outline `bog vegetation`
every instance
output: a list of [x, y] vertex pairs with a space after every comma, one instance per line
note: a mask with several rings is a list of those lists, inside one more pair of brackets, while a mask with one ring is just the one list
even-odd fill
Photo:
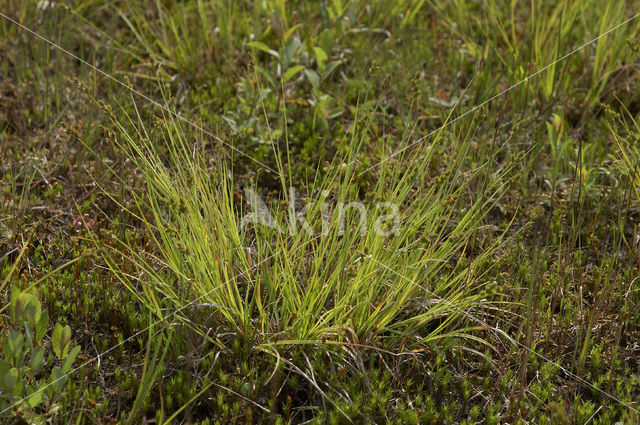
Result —
[[[640, 115], [640, 2], [620, 0], [444, 0], [352, 1], [98, 0], [3, 0], [0, 17], [0, 422], [18, 424], [422, 423], [427, 424], [636, 424], [640, 422], [639, 160]], [[248, 193], [263, 200], [272, 223], [263, 226]]]

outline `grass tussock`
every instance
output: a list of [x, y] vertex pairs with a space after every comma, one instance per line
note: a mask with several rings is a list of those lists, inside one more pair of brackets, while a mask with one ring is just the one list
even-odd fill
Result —
[[638, 35], [640, 19], [632, 1], [610, 1], [347, 1], [313, 2], [200, 0], [141, 2], [78, 0], [59, 2], [7, 0], [0, 19], [0, 137], [0, 421], [17, 424], [254, 423], [599, 424], [638, 423], [640, 397], [638, 255], [639, 182], [638, 177]]

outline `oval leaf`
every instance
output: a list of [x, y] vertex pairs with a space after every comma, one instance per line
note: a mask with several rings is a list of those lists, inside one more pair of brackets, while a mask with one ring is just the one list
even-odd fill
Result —
[[61, 359], [64, 359], [67, 355], [68, 351], [70, 347], [71, 339], [71, 329], [69, 325], [67, 325], [63, 327], [63, 341], [62, 339], [63, 344], [62, 357]]
[[17, 383], [18, 379], [18, 369], [14, 367], [13, 367], [6, 372], [2, 378], [3, 388], [9, 392], [13, 389], [14, 389]]
[[286, 44], [284, 48], [283, 55], [283, 67], [288, 68], [295, 54], [301, 45], [300, 39], [296, 36], [291, 38]]
[[246, 44], [250, 47], [255, 48], [271, 55], [277, 58], [279, 58], [279, 56], [278, 52], [272, 49], [271, 49], [265, 44], [261, 42], [257, 41], [252, 41]]
[[328, 57], [327, 53], [320, 47], [313, 47], [314, 52], [318, 66], [321, 70], [324, 66], [324, 64]]
[[308, 79], [311, 84], [314, 88], [318, 89], [320, 81], [318, 74], [314, 71], [310, 69], [306, 69], [305, 72]]
[[288, 69], [283, 76], [283, 83], [285, 83], [290, 80], [296, 75], [303, 69], [305, 68], [305, 67], [301, 65], [297, 65]]
[[54, 352], [59, 359], [62, 359], [62, 355], [64, 347], [63, 342], [63, 328], [60, 323], [56, 323], [52, 335], [51, 344]]
[[63, 363], [62, 368], [63, 372], [66, 373], [70, 370], [72, 365], [79, 353], [81, 349], [79, 345], [76, 345], [69, 353], [66, 357]]
[[28, 398], [28, 403], [29, 407], [33, 408], [37, 406], [42, 400], [42, 394], [43, 394], [42, 390], [38, 389]]
[[302, 26], [302, 23], [298, 23], [286, 31], [286, 32], [283, 37], [283, 41], [285, 42], [289, 41], [288, 40], [298, 28]]

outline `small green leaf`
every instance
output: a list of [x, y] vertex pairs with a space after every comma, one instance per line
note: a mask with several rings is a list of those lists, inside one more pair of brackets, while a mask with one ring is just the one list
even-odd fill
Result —
[[296, 75], [303, 69], [305, 68], [305, 67], [301, 65], [297, 65], [288, 69], [284, 74], [283, 77], [283, 83], [285, 83], [290, 80]]
[[24, 308], [23, 314], [24, 318], [30, 325], [35, 326], [39, 320], [41, 316], [41, 306], [40, 302], [37, 298], [32, 295], [26, 294], [21, 294], [21, 296], [27, 295], [29, 297], [27, 302]]
[[11, 309], [11, 318], [14, 324], [22, 323], [25, 319], [34, 325], [39, 320], [41, 307], [40, 301], [33, 295], [28, 293], [20, 293], [14, 292], [12, 296]]
[[71, 331], [69, 326], [63, 326], [57, 323], [53, 331], [51, 344], [55, 354], [61, 360], [63, 360], [67, 350], [68, 350], [68, 344], [70, 343], [71, 335]]
[[62, 359], [66, 358], [68, 351], [70, 347], [71, 339], [71, 329], [69, 325], [68, 325], [63, 328], [63, 346]]
[[39, 389], [38, 389], [28, 398], [27, 402], [29, 406], [29, 407], [33, 408], [37, 406], [42, 400], [42, 396], [43, 392]]
[[32, 370], [32, 374], [38, 373], [42, 367], [42, 362], [45, 352], [43, 347], [39, 346], [34, 349], [31, 355], [28, 365]]
[[22, 358], [23, 350], [24, 336], [20, 333], [15, 331], [11, 331], [11, 333], [4, 338], [2, 347], [5, 358], [11, 364], [18, 366], [22, 366], [18, 364]]
[[247, 397], [251, 395], [251, 384], [247, 383], [249, 382], [245, 382], [241, 385], [240, 389], [240, 393], [245, 396], [247, 396]]
[[303, 23], [298, 23], [286, 31], [286, 32], [283, 37], [283, 42], [287, 42], [287, 41], [291, 36], [302, 24]]
[[47, 309], [42, 311], [39, 321], [38, 319], [36, 326], [36, 341], [39, 345], [41, 344], [48, 327], [49, 318]]
[[305, 69], [305, 72], [308, 79], [311, 84], [314, 88], [318, 89], [320, 81], [318, 74], [314, 71], [310, 69]]
[[326, 67], [322, 70], [322, 78], [323, 82], [342, 62], [340, 61], [332, 61], [328, 63], [327, 63]]
[[254, 48], [255, 48], [269, 54], [277, 58], [279, 58], [279, 53], [276, 51], [270, 48], [265, 44], [261, 42], [257, 41], [252, 41], [247, 43], [247, 46]]
[[6, 372], [1, 378], [3, 388], [8, 392], [13, 392], [18, 382], [18, 376], [19, 378], [18, 370], [15, 366]]
[[283, 55], [283, 68], [286, 69], [288, 68], [295, 54], [301, 45], [300, 39], [296, 36], [290, 39], [286, 44], [284, 48]]
[[63, 372], [66, 373], [69, 371], [72, 365], [75, 360], [81, 349], [80, 345], [76, 345], [69, 353], [65, 358], [62, 367]]
[[318, 66], [321, 70], [324, 66], [324, 64], [328, 57], [327, 53], [320, 47], [313, 47], [314, 52]]
[[49, 378], [49, 384], [52, 384], [48, 388], [49, 396], [52, 397], [56, 392], [60, 392], [64, 385], [66, 380], [66, 375], [60, 367], [54, 366], [52, 370], [51, 374]]
[[34, 342], [34, 329], [31, 324], [27, 321], [24, 322], [24, 327], [27, 344], [28, 347], [32, 347], [35, 345]]

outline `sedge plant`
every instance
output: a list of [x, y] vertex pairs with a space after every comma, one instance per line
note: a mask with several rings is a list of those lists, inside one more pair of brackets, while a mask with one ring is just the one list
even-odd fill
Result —
[[[351, 345], [401, 352], [418, 352], [446, 337], [479, 338], [463, 320], [462, 312], [487, 304], [484, 279], [501, 238], [478, 254], [469, 255], [467, 249], [490, 207], [503, 190], [512, 167], [504, 167], [489, 178], [482, 192], [470, 199], [466, 191], [479, 170], [464, 170], [472, 134], [453, 130], [451, 134], [440, 133], [432, 143], [378, 167], [375, 182], [367, 189], [358, 184], [358, 153], [367, 134], [367, 118], [360, 119], [345, 139], [346, 147], [307, 188], [312, 195], [304, 206], [297, 205], [290, 188], [282, 187], [269, 211], [258, 211], [241, 200], [232, 171], [221, 157], [205, 149], [203, 142], [189, 138], [179, 122], [168, 114], [157, 120], [154, 126], [145, 126], [141, 115], [119, 119], [108, 109], [116, 131], [108, 134], [139, 172], [144, 190], [131, 190], [134, 207], [122, 206], [146, 227], [153, 249], [142, 249], [124, 236], [119, 241], [115, 252], [107, 246], [105, 261], [126, 287], [163, 323], [180, 323], [210, 341], [222, 351], [232, 353], [239, 345], [244, 355], [263, 353], [285, 359], [294, 370], [302, 371], [287, 358], [300, 347], [326, 344], [337, 346]], [[456, 138], [446, 146], [448, 159], [438, 167], [431, 163], [436, 147]], [[117, 258], [126, 257], [137, 269], [135, 275], [126, 270]], [[244, 193], [257, 195], [261, 190], [255, 185]], [[397, 166], [409, 160], [414, 164], [408, 168]], [[459, 258], [471, 257], [464, 267]], [[286, 166], [277, 160], [283, 175]]]

